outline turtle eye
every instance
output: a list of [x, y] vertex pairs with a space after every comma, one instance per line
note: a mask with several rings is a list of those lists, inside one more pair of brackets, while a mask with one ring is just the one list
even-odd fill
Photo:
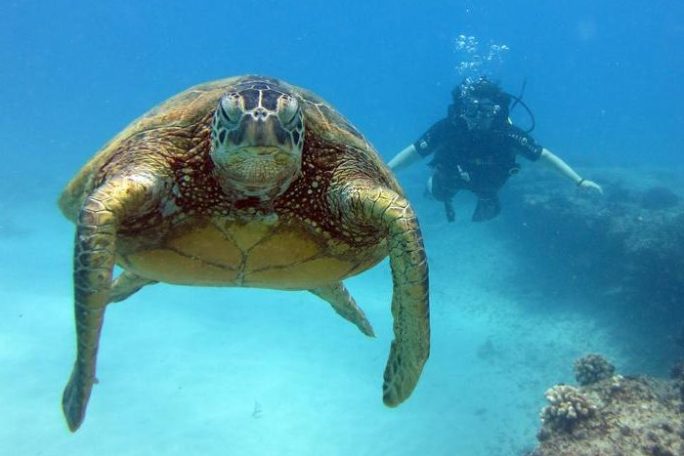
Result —
[[241, 118], [243, 113], [243, 109], [241, 97], [236, 92], [222, 97], [219, 106], [221, 114], [226, 123], [237, 123]]
[[299, 104], [296, 98], [289, 96], [281, 96], [278, 101], [278, 116], [284, 127], [291, 127], [296, 119], [299, 112]]

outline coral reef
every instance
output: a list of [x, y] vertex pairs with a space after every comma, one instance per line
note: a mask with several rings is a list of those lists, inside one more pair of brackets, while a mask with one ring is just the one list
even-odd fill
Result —
[[604, 356], [597, 354], [589, 354], [577, 360], [573, 366], [576, 380], [580, 385], [584, 386], [612, 377], [615, 373], [615, 368]]
[[[541, 411], [542, 426], [538, 434], [539, 446], [526, 456], [681, 456], [684, 452], [684, 416], [682, 409], [681, 385], [684, 380], [684, 364], [672, 370], [678, 378], [672, 380], [643, 377], [624, 377], [617, 375], [578, 388], [562, 385], [547, 390], [547, 399], [552, 403]], [[574, 409], [576, 417], [570, 420], [571, 412], [559, 412]]]
[[[670, 362], [680, 356], [684, 341], [684, 222], [684, 207], [678, 195], [684, 195], [684, 175], [680, 171], [654, 172], [642, 169], [595, 169], [581, 173], [603, 185], [604, 196], [581, 192], [543, 174], [533, 172], [511, 181], [504, 227], [512, 247], [520, 250], [520, 258], [527, 261], [526, 268], [518, 268], [522, 283], [533, 276], [541, 295], [547, 297], [565, 293], [575, 307], [584, 305], [586, 311], [618, 329], [627, 350], [632, 349], [639, 355], [640, 367], [660, 371]], [[529, 456], [684, 456], [684, 363], [677, 364], [672, 370], [670, 379], [619, 376], [608, 361], [596, 354], [577, 360], [574, 366], [578, 387], [558, 386], [546, 391], [549, 404], [541, 411], [542, 425], [538, 435], [539, 445]], [[578, 413], [576, 408], [589, 411]]]
[[590, 417], [595, 413], [597, 406], [593, 401], [583, 394], [575, 387], [567, 385], [556, 385], [546, 391], [545, 396], [550, 404], [543, 409], [540, 415], [542, 422], [555, 430], [571, 430], [581, 421]]
[[684, 293], [684, 203], [672, 204], [678, 193], [684, 195], [684, 172], [650, 173], [645, 170], [595, 169], [580, 173], [603, 185], [604, 195], [579, 191], [554, 176], [531, 170], [511, 181], [504, 196], [509, 200], [503, 213], [502, 235], [510, 239], [510, 247], [518, 250], [521, 264], [511, 278], [518, 283], [528, 283], [530, 277], [535, 277], [535, 286], [546, 296], [558, 296], [563, 293], [578, 304], [591, 303], [590, 312], [598, 311], [623, 324], [630, 321], [635, 323], [628, 329], [641, 332], [630, 338], [643, 348], [643, 336], [662, 344], [671, 344], [673, 352], [682, 349], [673, 343], [683, 331], [684, 308], [681, 304]]

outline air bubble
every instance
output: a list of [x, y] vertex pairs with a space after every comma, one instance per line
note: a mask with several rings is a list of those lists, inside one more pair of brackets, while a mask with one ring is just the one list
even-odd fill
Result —
[[462, 77], [467, 77], [476, 78], [483, 75], [491, 77], [499, 65], [503, 62], [504, 56], [510, 49], [508, 45], [504, 44], [499, 44], [491, 42], [487, 46], [481, 45], [477, 37], [470, 35], [459, 34], [454, 41], [454, 51], [458, 59], [455, 68]]

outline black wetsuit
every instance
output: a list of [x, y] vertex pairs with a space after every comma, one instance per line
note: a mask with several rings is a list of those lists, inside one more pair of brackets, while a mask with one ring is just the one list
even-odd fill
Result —
[[[433, 124], [413, 145], [421, 156], [434, 155], [430, 165], [434, 170], [432, 181], [432, 193], [437, 199], [446, 203], [447, 215], [450, 220], [450, 202], [455, 193], [462, 189], [470, 190], [477, 195], [480, 201], [473, 217], [475, 221], [487, 220], [497, 215], [500, 209], [497, 194], [508, 178], [520, 169], [515, 157], [521, 155], [530, 160], [535, 161], [539, 159], [543, 148], [535, 142], [533, 138], [522, 130], [506, 122], [487, 130], [469, 130], [465, 122], [458, 117], [454, 122], [448, 117]], [[489, 203], [493, 204], [488, 212], [484, 206]]]

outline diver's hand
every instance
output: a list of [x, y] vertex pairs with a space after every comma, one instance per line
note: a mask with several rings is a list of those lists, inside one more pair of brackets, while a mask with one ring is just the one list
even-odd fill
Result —
[[470, 176], [468, 172], [463, 170], [460, 165], [457, 165], [457, 169], [461, 178], [464, 182], [470, 182]]
[[590, 180], [584, 179], [582, 179], [578, 185], [579, 188], [586, 191], [587, 190], [597, 191], [599, 194], [603, 194], [603, 190], [601, 186], [594, 182]]

